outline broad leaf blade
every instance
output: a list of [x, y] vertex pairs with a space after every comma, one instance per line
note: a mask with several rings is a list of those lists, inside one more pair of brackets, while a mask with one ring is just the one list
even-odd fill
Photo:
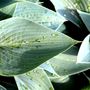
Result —
[[51, 2], [55, 5], [56, 9], [64, 8], [73, 9], [79, 10], [85, 12], [90, 12], [90, 0], [51, 0]]
[[86, 26], [89, 32], [90, 32], [90, 23], [89, 25], [90, 19], [90, 13], [83, 12], [78, 10], [78, 12], [82, 20]]
[[13, 15], [13, 17], [19, 17], [27, 19], [34, 22], [38, 23], [42, 25], [50, 28], [55, 30], [56, 28], [57, 30], [58, 26], [62, 25], [66, 20], [61, 16], [57, 15], [55, 12], [48, 9], [39, 5], [29, 2], [20, 2], [18, 3], [17, 4], [17, 5]]
[[56, 73], [48, 61], [44, 63], [39, 66], [44, 69], [44, 70], [50, 72], [48, 73], [56, 74]]
[[77, 62], [78, 63], [83, 63], [90, 64], [90, 35], [88, 35], [84, 40], [82, 43], [78, 53]]
[[22, 2], [29, 1], [35, 3], [39, 3], [39, 0], [0, 0], [0, 12], [9, 16], [12, 16], [16, 7], [17, 2]]
[[6, 6], [2, 8], [0, 8], [0, 13], [1, 11], [4, 15], [5, 14], [10, 17], [13, 15], [16, 5], [16, 3], [12, 3], [12, 4]]
[[9, 5], [17, 2], [21, 2], [25, 1], [36, 2], [40, 0], [0, 0], [0, 8], [2, 8]]
[[[22, 1], [26, 1], [24, 0], [0, 0], [0, 12], [6, 15], [8, 16], [6, 17], [11, 17], [12, 16], [16, 6], [16, 3]], [[3, 16], [3, 15], [2, 14], [2, 16]]]
[[18, 18], [9, 18], [11, 19], [4, 20], [0, 22], [0, 59], [0, 74], [3, 75], [12, 75], [24, 73], [31, 70], [35, 68], [49, 59], [61, 52], [62, 52], [73, 45], [79, 42], [59, 32], [57, 32], [42, 26], [32, 22], [32, 21], [27, 20]]
[[44, 71], [43, 69], [38, 68], [34, 70], [33, 70], [22, 75], [16, 76], [15, 77], [16, 82], [19, 90], [54, 90], [54, 89], [48, 77]]
[[16, 6], [16, 2], [18, 1], [14, 0], [0, 0], [0, 20], [4, 20], [3, 19], [11, 17], [14, 11]]
[[54, 69], [49, 62], [48, 60], [47, 62], [46, 62], [39, 66], [44, 69], [44, 70], [47, 74], [49, 78], [52, 82], [59, 83], [63, 83], [68, 81], [69, 79], [69, 77], [67, 76], [61, 76], [56, 73]]
[[[82, 23], [81, 18], [80, 18], [78, 13], [71, 3], [68, 3], [71, 1], [69, 0], [70, 1], [66, 0], [51, 0], [51, 1], [55, 7], [55, 8], [57, 12], [68, 20], [75, 24], [76, 26], [80, 27]], [[66, 2], [67, 2], [67, 3], [66, 4]], [[68, 4], [68, 5], [67, 6], [67, 4]]]
[[77, 60], [77, 55], [78, 49], [76, 47], [72, 47], [72, 48], [63, 53], [60, 54], [54, 57], [49, 60], [50, 62], [50, 63], [58, 75], [62, 76], [66, 75], [70, 75], [75, 74], [81, 72], [90, 68], [90, 63], [89, 65], [85, 64], [76, 64]]

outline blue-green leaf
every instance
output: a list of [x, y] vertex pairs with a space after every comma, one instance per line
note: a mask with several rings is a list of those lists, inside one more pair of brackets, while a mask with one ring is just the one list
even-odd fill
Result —
[[90, 35], [88, 35], [83, 41], [79, 50], [77, 58], [77, 63], [83, 63], [90, 64]]
[[51, 65], [49, 61], [46, 62], [39, 66], [44, 69], [44, 70], [47, 74], [49, 78], [52, 82], [59, 83], [63, 83], [68, 81], [69, 79], [68, 75], [64, 76], [61, 76], [56, 73], [58, 72], [55, 72], [55, 70]]
[[55, 31], [52, 30], [37, 24], [31, 21], [25, 19], [15, 18], [11, 18], [9, 19], [5, 19], [7, 20], [0, 21], [0, 75], [14, 75], [24, 73], [31, 70], [35, 68], [49, 59], [61, 52], [63, 52], [63, 51], [77, 43], [78, 43], [77, 41], [59, 32]]
[[50, 0], [55, 6], [56, 9], [64, 8], [73, 9], [79, 10], [85, 12], [90, 12], [90, 0]]
[[17, 2], [16, 8], [14, 12], [13, 17], [18, 17], [27, 19], [34, 22], [38, 23], [42, 25], [50, 28], [55, 30], [60, 26], [66, 21], [62, 16], [58, 15], [57, 14], [57, 13], [46, 8], [40, 5], [34, 3], [28, 2], [19, 2], [18, 4]]
[[71, 48], [65, 52], [58, 55], [50, 59], [49, 61], [51, 65], [55, 71], [58, 75], [62, 76], [66, 75], [64, 76], [69, 75], [70, 75], [78, 73], [86, 70], [89, 69], [90, 65], [90, 64], [86, 65], [88, 64], [79, 64], [75, 63], [77, 62], [77, 55], [78, 49], [75, 47], [73, 47]]
[[22, 2], [29, 1], [35, 3], [37, 3], [38, 5], [39, 1], [40, 0], [0, 0], [0, 13], [6, 14], [7, 15], [12, 16], [16, 7], [17, 2]]
[[90, 13], [83, 12], [79, 10], [78, 11], [78, 12], [82, 20], [86, 26], [89, 32], [90, 32], [90, 23], [89, 25], [90, 19]]
[[19, 90], [54, 90], [54, 89], [47, 75], [44, 71], [43, 69], [37, 68], [33, 70], [24, 74], [16, 76], [15, 77], [16, 82]]
[[79, 27], [82, 25], [82, 22], [80, 17], [75, 7], [74, 6], [73, 1], [76, 1], [74, 0], [69, 1], [71, 0], [67, 1], [69, 0], [51, 0], [51, 1], [55, 7], [55, 8], [57, 12], [68, 20], [70, 21]]

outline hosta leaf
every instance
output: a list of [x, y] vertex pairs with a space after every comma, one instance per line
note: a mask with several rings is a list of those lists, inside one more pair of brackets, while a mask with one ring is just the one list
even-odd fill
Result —
[[90, 0], [50, 0], [54, 3], [52, 4], [55, 4], [56, 8], [58, 8], [59, 9], [62, 5], [62, 8], [77, 9], [85, 12], [90, 12]]
[[44, 63], [39, 66], [44, 69], [44, 70], [49, 72], [50, 73], [56, 74], [56, 73], [48, 61]]
[[3, 19], [11, 17], [15, 9], [16, 5], [16, 0], [0, 0], [0, 20], [4, 20]]
[[45, 70], [45, 71], [47, 74], [49, 78], [52, 82], [59, 83], [64, 83], [68, 81], [69, 80], [69, 76], [67, 75], [61, 76], [55, 72], [56, 73], [52, 73], [50, 72]]
[[37, 4], [29, 2], [21, 2], [17, 3], [17, 5], [13, 15], [13, 17], [21, 17], [29, 20], [40, 24], [44, 26], [48, 27], [55, 30], [56, 28], [57, 30], [58, 26], [62, 25], [66, 20], [61, 16], [57, 15], [55, 12], [48, 9]]
[[9, 5], [13, 3], [24, 1], [29, 1], [34, 2], [38, 2], [40, 0], [0, 0], [0, 8], [2, 8]]
[[0, 90], [8, 90], [6, 88], [1, 85], [0, 86]]
[[56, 73], [54, 69], [48, 61], [46, 62], [39, 66], [44, 69], [48, 76], [51, 81], [57, 83], [63, 83], [68, 81], [69, 79], [69, 77], [67, 76], [60, 76]]
[[[17, 2], [21, 2], [28, 1], [35, 3], [37, 2], [38, 4], [39, 0], [0, 0], [0, 12], [2, 12], [2, 13], [7, 15], [12, 16], [16, 7]], [[3, 16], [3, 15], [2, 14], [2, 16]]]
[[[69, 1], [68, 0], [50, 0], [54, 5], [56, 9], [56, 10], [59, 14], [66, 18], [67, 20], [71, 21], [73, 23], [79, 27], [81, 26], [82, 23], [81, 19], [77, 11], [76, 11], [76, 9], [75, 9], [74, 8], [72, 9], [73, 5], [71, 3], [67, 3], [71, 5], [66, 5], [67, 4], [65, 1], [70, 2], [70, 0]], [[67, 8], [71, 6], [71, 8]], [[65, 3], [66, 3], [66, 4]]]
[[4, 15], [5, 14], [10, 17], [13, 15], [16, 5], [16, 3], [15, 3], [8, 5], [2, 8], [0, 8], [0, 13], [1, 11]]
[[44, 71], [43, 69], [37, 68], [33, 70], [22, 75], [16, 76], [15, 77], [16, 82], [19, 90], [54, 90], [54, 89], [47, 75]]
[[64, 83], [68, 82], [70, 78], [68, 77], [70, 76], [60, 76], [58, 77], [50, 77], [50, 80], [55, 83]]
[[89, 31], [90, 33], [90, 23], [89, 25], [90, 19], [90, 13], [83, 12], [78, 10], [78, 12], [81, 18]]
[[33, 69], [47, 60], [58, 54], [58, 53], [62, 52], [73, 45], [79, 42], [59, 32], [54, 31], [50, 29], [49, 29], [25, 19], [15, 18], [9, 18], [11, 19], [4, 20], [0, 22], [0, 74], [3, 75], [13, 75], [23, 73]]
[[[7, 15], [7, 17], [10, 16], [8, 17], [12, 16], [13, 13], [15, 9], [16, 5], [17, 2], [22, 1], [26, 1], [24, 0], [0, 0], [0, 12]], [[3, 15], [2, 14], [2, 16], [3, 16]]]
[[84, 64], [76, 64], [77, 59], [77, 55], [78, 49], [76, 47], [72, 47], [72, 48], [63, 53], [60, 54], [50, 59], [49, 61], [52, 66], [58, 75], [62, 76], [66, 75], [70, 75], [78, 73], [83, 71], [89, 68], [90, 66], [90, 65]]
[[77, 62], [78, 63], [85, 63], [90, 64], [90, 35], [88, 35], [84, 40], [82, 43], [78, 53]]

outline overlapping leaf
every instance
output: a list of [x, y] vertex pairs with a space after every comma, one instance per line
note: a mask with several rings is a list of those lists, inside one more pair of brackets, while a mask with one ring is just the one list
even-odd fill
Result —
[[43, 69], [38, 68], [36, 69], [35, 69], [22, 75], [16, 76], [15, 77], [16, 82], [19, 90], [54, 90], [54, 89], [47, 75], [44, 71]]
[[90, 32], [90, 23], [89, 25], [90, 19], [90, 13], [83, 12], [78, 10], [78, 12], [82, 20], [86, 26], [89, 32]]
[[72, 1], [70, 2], [72, 3], [68, 3], [71, 1], [69, 0], [70, 1], [66, 0], [50, 0], [54, 5], [56, 9], [57, 12], [68, 20], [75, 24], [76, 26], [80, 27], [82, 23], [81, 19], [78, 13], [74, 7], [73, 8]]
[[39, 66], [44, 69], [47, 74], [49, 78], [52, 82], [61, 83], [67, 82], [69, 79], [68, 75], [64, 76], [62, 76], [58, 75], [54, 68], [52, 67], [49, 61], [48, 61], [44, 63]]
[[13, 13], [15, 9], [16, 5], [17, 2], [20, 1], [24, 1], [22, 0], [0, 0], [0, 12], [7, 15], [12, 16]]
[[[1, 16], [2, 18], [4, 14], [5, 18], [8, 17], [12, 16], [16, 7], [17, 2], [22, 2], [29, 1], [34, 3], [38, 3], [40, 1], [38, 0], [0, 0], [0, 13], [3, 14], [2, 16]], [[5, 15], [6, 15], [7, 16], [5, 16]]]
[[47, 60], [61, 52], [62, 52], [73, 45], [77, 43], [77, 41], [72, 39], [69, 37], [59, 32], [56, 32], [50, 29], [44, 27], [40, 25], [36, 24], [31, 21], [23, 19], [17, 18], [9, 18], [11, 19], [4, 20], [0, 22], [0, 63], [0, 74], [3, 75], [13, 75], [23, 73], [25, 72], [33, 69]]
[[77, 9], [85, 12], [90, 12], [90, 0], [51, 0], [56, 7], [57, 8], [59, 9], [62, 5], [62, 8]]
[[15, 17], [21, 17], [35, 22], [40, 24], [44, 26], [46, 26], [55, 30], [56, 28], [57, 30], [58, 26], [64, 24], [62, 23], [66, 21], [63, 17], [58, 15], [54, 12], [46, 8], [36, 4], [29, 2], [19, 2], [17, 5], [13, 15]]
[[88, 35], [84, 40], [82, 43], [82, 44], [78, 53], [77, 62], [78, 63], [83, 63], [90, 64], [90, 35]]
[[[78, 48], [77, 47], [73, 47], [71, 48], [65, 52], [58, 55], [52, 58], [47, 62], [49, 63], [45, 63], [41, 66], [47, 73], [47, 74], [51, 80], [51, 81], [56, 82], [61, 82], [59, 83], [66, 82], [69, 80], [69, 77], [67, 76], [71, 75], [76, 74], [89, 69], [90, 68], [90, 64], [77, 64], [77, 58]], [[83, 51], [87, 51], [85, 50], [81, 51], [84, 53], [87, 53]], [[81, 53], [81, 56], [80, 57], [82, 58], [84, 57], [81, 57], [82, 55], [85, 56]]]
[[62, 76], [66, 75], [70, 75], [75, 74], [81, 72], [90, 68], [90, 64], [86, 65], [88, 64], [79, 64], [75, 63], [77, 62], [77, 55], [78, 49], [75, 47], [73, 47], [67, 51], [56, 56], [50, 59], [50, 63], [51, 65], [54, 69], [58, 75]]
[[[63, 16], [68, 20], [69, 20], [79, 27], [82, 28], [84, 28], [82, 26], [86, 25], [85, 29], [87, 26], [87, 28], [90, 32], [90, 28], [88, 27], [90, 27], [89, 23], [90, 19], [89, 20], [90, 16], [88, 12], [90, 12], [90, 1], [88, 0], [51, 0], [51, 1], [54, 5], [56, 9], [57, 12]], [[84, 21], [84, 25], [83, 23]]]

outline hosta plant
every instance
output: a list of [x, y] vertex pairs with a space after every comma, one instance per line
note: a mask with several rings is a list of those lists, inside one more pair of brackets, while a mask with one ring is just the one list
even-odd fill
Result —
[[[89, 16], [90, 10], [90, 1], [88, 0], [50, 0], [54, 6], [55, 7], [55, 11], [48, 9], [44, 6], [42, 6], [42, 3], [45, 3], [44, 0], [41, 1], [37, 0], [1, 0], [0, 3], [0, 56], [0, 75], [9, 78], [13, 76], [15, 80], [18, 88], [18, 90], [55, 90], [53, 85], [52, 82], [56, 83], [60, 83], [62, 85], [70, 80], [71, 75], [79, 75], [79, 73], [83, 73], [83, 74], [89, 81], [89, 77], [87, 74], [86, 70], [89, 70], [90, 66], [90, 55], [89, 57], [90, 51], [90, 34], [89, 36], [90, 28], [89, 29], [90, 25], [89, 26], [90, 20], [90, 14]], [[1, 85], [0, 86], [0, 90], [12, 90], [12, 88], [6, 89]], [[82, 90], [88, 90], [90, 89], [89, 85], [87, 88], [83, 88]], [[66, 90], [68, 89], [64, 89], [62, 90]]]

